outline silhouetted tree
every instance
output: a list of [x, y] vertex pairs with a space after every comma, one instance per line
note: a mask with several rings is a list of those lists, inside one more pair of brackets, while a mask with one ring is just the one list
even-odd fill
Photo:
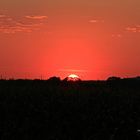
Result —
[[136, 79], [139, 80], [140, 80], [140, 76], [137, 76]]
[[60, 77], [59, 77], [53, 76], [55, 77], [51, 77], [46, 81], [53, 83], [59, 83], [61, 81]]
[[110, 77], [106, 80], [108, 81], [112, 81], [121, 80], [121, 78], [119, 77], [114, 76]]

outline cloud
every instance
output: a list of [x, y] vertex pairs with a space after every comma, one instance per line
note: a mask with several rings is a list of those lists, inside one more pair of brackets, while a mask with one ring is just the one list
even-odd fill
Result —
[[[32, 32], [36, 30], [40, 30], [43, 26], [44, 25], [46, 24], [46, 21], [43, 20], [43, 22], [41, 19], [45, 19], [46, 18], [47, 20], [47, 16], [33, 16], [35, 17], [30, 16], [28, 17], [32, 17], [30, 21], [27, 20], [23, 17], [17, 18], [19, 19], [11, 17], [3, 14], [1, 14], [0, 17], [0, 32], [3, 33], [10, 33], [25, 32]], [[33, 19], [38, 19], [40, 20], [38, 20], [37, 21]]]
[[2, 14], [1, 13], [0, 18], [3, 18], [7, 16]]
[[112, 37], [115, 38], [122, 38], [124, 36], [121, 34], [112, 34]]
[[57, 71], [66, 72], [77, 72], [81, 73], [86, 72], [90, 72], [87, 70], [83, 70], [71, 69], [60, 69]]
[[48, 19], [48, 16], [25, 16], [25, 18], [30, 19], [39, 20]]
[[129, 33], [140, 33], [140, 25], [135, 25], [131, 26], [128, 26], [123, 29], [121, 29], [123, 30], [119, 32], [121, 33], [115, 33], [111, 35], [113, 39], [114, 38], [122, 38], [124, 35], [124, 38], [126, 34]]
[[137, 32], [137, 28], [135, 27], [128, 27], [127, 26], [126, 31], [133, 32]]
[[98, 20], [94, 19], [89, 21], [91, 23], [96, 23], [100, 21]]
[[89, 20], [89, 23], [104, 23], [104, 20], [96, 19], [93, 19]]
[[125, 28], [126, 31], [129, 32], [136, 33], [140, 33], [140, 25], [136, 25], [134, 26], [130, 26]]

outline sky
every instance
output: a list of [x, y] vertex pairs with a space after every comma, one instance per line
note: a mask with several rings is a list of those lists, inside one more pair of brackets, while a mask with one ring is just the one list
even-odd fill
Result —
[[105, 79], [111, 76], [128, 77], [132, 77], [140, 75], [140, 7], [140, 0], [0, 0], [0, 74], [2, 78], [25, 78], [34, 79], [38, 78], [47, 79], [53, 76], [58, 76], [62, 79], [71, 74], [77, 74], [82, 79], [87, 80], [98, 79], [96, 80]]

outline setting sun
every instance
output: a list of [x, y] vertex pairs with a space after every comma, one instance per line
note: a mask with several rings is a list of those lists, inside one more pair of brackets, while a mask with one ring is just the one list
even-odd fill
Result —
[[71, 78], [75, 79], [73, 78], [78, 78], [80, 77], [74, 74], [72, 74], [67, 77]]
[[66, 79], [68, 80], [66, 81], [80, 81], [80, 77], [78, 75], [74, 74], [70, 74]]

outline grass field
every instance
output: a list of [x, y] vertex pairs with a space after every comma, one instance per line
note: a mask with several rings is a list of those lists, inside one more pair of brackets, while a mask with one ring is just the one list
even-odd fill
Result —
[[37, 80], [1, 80], [0, 83], [0, 140], [68, 140], [130, 140], [134, 139], [135, 140], [140, 139], [140, 81], [135, 79], [127, 80], [101, 81], [90, 81], [68, 82], [53, 82]]

